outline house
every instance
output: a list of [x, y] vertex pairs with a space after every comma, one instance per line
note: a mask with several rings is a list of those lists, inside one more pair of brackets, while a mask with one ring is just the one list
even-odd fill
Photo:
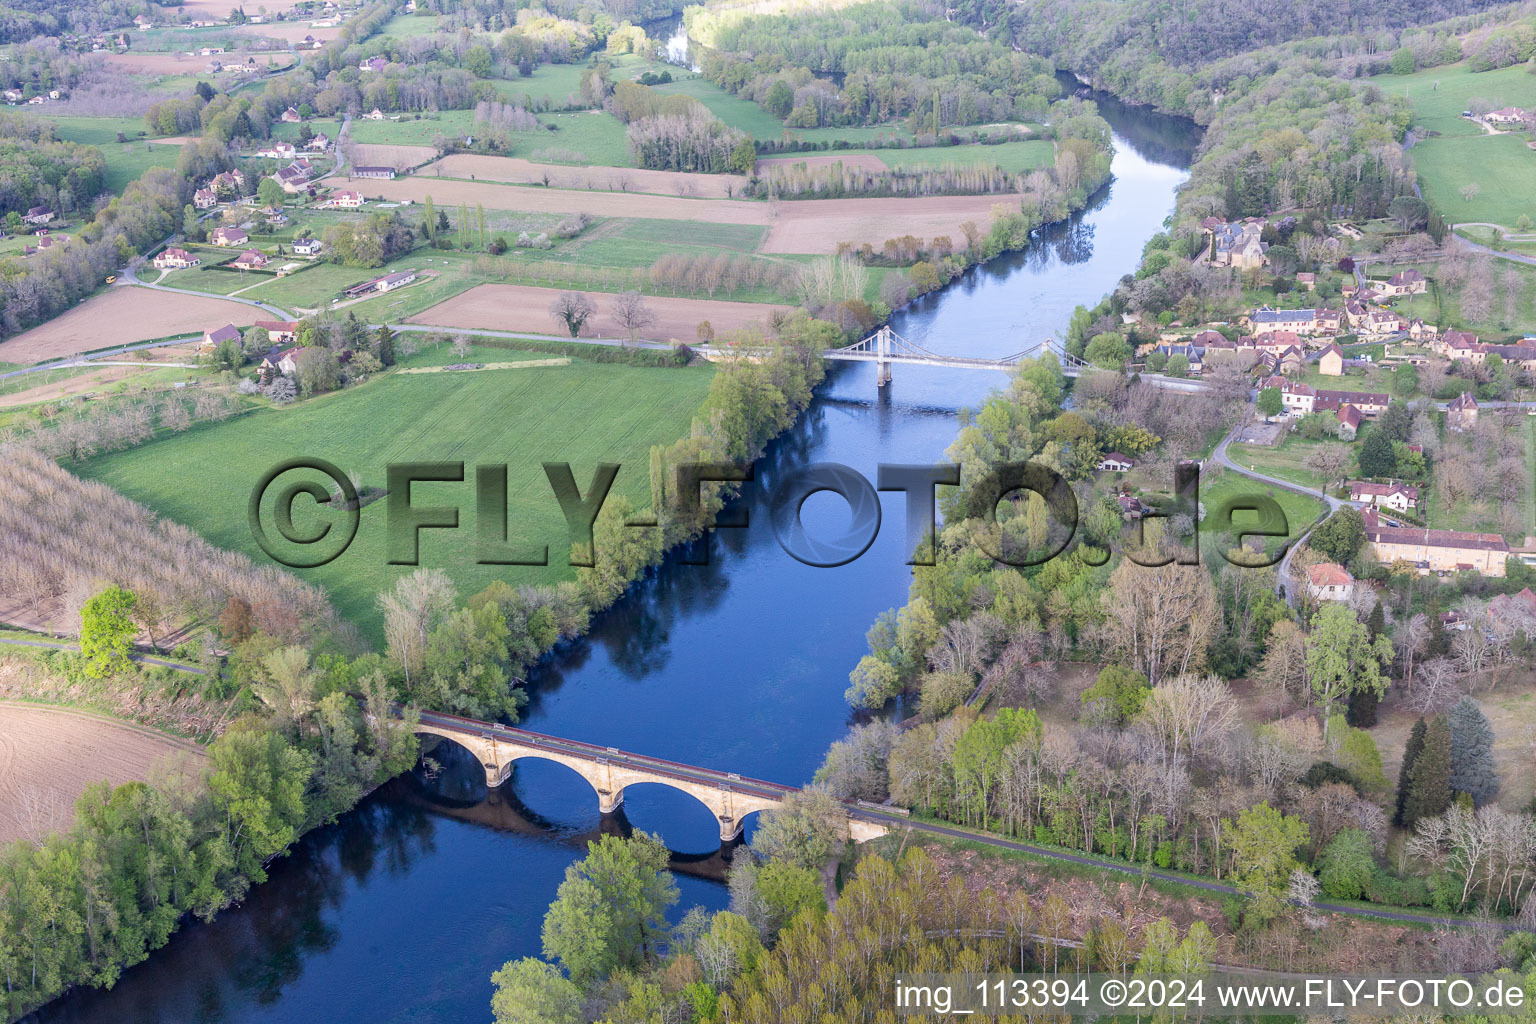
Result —
[[286, 262], [276, 270], [276, 276], [280, 278], [288, 276], [304, 268], [304, 264], [296, 262]]
[[232, 324], [227, 324], [219, 328], [210, 330], [205, 330], [201, 346], [204, 350], [216, 348], [225, 341], [233, 341], [238, 344], [241, 340], [241, 331]]
[[1360, 408], [1348, 403], [1341, 403], [1337, 408], [1335, 414], [1338, 421], [1338, 435], [1342, 441], [1351, 441], [1355, 439], [1363, 418]]
[[1316, 393], [1317, 402], [1334, 402], [1353, 405], [1367, 418], [1373, 418], [1386, 410], [1391, 397], [1384, 393], [1374, 393], [1350, 391], [1338, 391], [1318, 389]]
[[1335, 342], [1324, 349], [1318, 360], [1319, 374], [1333, 376], [1341, 376], [1344, 360], [1342, 351]]
[[262, 376], [269, 378], [275, 374], [286, 376], [292, 376], [296, 369], [296, 356], [302, 350], [297, 347], [289, 347], [275, 346], [264, 355], [259, 364], [259, 370]]
[[360, 192], [349, 190], [340, 190], [332, 196], [331, 205], [341, 208], [353, 209], [363, 206], [364, 198]]
[[280, 227], [287, 224], [289, 219], [282, 207], [276, 206], [268, 206], [262, 208], [262, 213], [271, 225]]
[[3, 94], [4, 100], [9, 104], [14, 105], [20, 103], [24, 95], [19, 89], [6, 89]]
[[1381, 484], [1362, 481], [1350, 481], [1348, 485], [1352, 502], [1388, 508], [1398, 512], [1404, 512], [1419, 507], [1419, 492], [1417, 487], [1394, 483]]
[[310, 238], [296, 240], [292, 245], [292, 249], [295, 254], [306, 256], [314, 256], [319, 254], [323, 243], [318, 239]]
[[1121, 509], [1122, 517], [1129, 520], [1139, 520], [1147, 513], [1147, 508], [1137, 497], [1126, 494], [1117, 494], [1116, 500]]
[[256, 250], [246, 250], [228, 264], [231, 267], [242, 270], [260, 269], [267, 265], [268, 259], [264, 254]]
[[238, 227], [221, 226], [217, 228], [210, 234], [209, 239], [214, 245], [222, 247], [244, 245], [248, 240], [248, 235]]
[[217, 59], [211, 59], [205, 67], [205, 72], [209, 74], [217, 74], [223, 70], [223, 65], [221, 61]]
[[257, 152], [256, 156], [262, 158], [292, 160], [297, 156], [297, 150], [292, 144], [280, 141], [274, 143], [268, 148]]
[[1522, 122], [1525, 118], [1527, 113], [1524, 109], [1515, 107], [1505, 107], [1490, 112], [1484, 115], [1484, 120], [1492, 124], [1513, 124]]
[[1308, 595], [1315, 601], [1349, 601], [1354, 597], [1355, 581], [1351, 574], [1340, 565], [1331, 562], [1315, 563], [1307, 567]]
[[1393, 275], [1382, 288], [1385, 294], [1400, 296], [1424, 293], [1427, 289], [1427, 279], [1419, 270], [1410, 268]]
[[397, 176], [394, 167], [370, 166], [355, 166], [348, 177], [378, 179], [393, 179]]
[[1447, 330], [1432, 347], [1433, 351], [1452, 361], [1470, 359], [1479, 349], [1477, 335], [1457, 330]]
[[1486, 576], [1505, 577], [1509, 547], [1501, 535], [1413, 528], [1381, 526], [1376, 508], [1369, 507], [1364, 510], [1365, 538], [1373, 556], [1384, 565], [1404, 564], [1421, 574], [1435, 573], [1440, 575], [1460, 571], [1474, 571]]
[[381, 56], [377, 56], [370, 59], [366, 59], [360, 62], [358, 66], [360, 71], [367, 73], [373, 73], [382, 72], [388, 64], [387, 60]]
[[145, 15], [141, 14], [135, 17], [134, 22], [135, 27], [141, 31], [149, 29], [153, 26], [153, 21]]
[[1297, 284], [1309, 291], [1315, 290], [1316, 282], [1316, 274], [1312, 272], [1298, 272], [1296, 275]]
[[316, 133], [306, 145], [306, 149], [316, 152], [323, 152], [328, 149], [331, 140], [323, 133]]
[[1279, 330], [1288, 330], [1302, 336], [1308, 336], [1319, 331], [1316, 309], [1275, 309], [1265, 306], [1253, 312], [1249, 317], [1250, 325], [1255, 332]]
[[289, 106], [280, 116], [280, 120], [284, 123], [298, 123], [302, 121], [302, 117], [295, 107]]
[[200, 188], [195, 191], [194, 196], [194, 207], [199, 210], [204, 210], [209, 209], [217, 205], [218, 201], [217, 196], [213, 190], [209, 188]]
[[1411, 340], [1420, 343], [1428, 342], [1433, 344], [1438, 335], [1438, 327], [1432, 324], [1428, 324], [1421, 319], [1414, 319], [1409, 323], [1408, 333]]
[[245, 177], [242, 171], [235, 169], [219, 173], [210, 180], [209, 188], [217, 194], [226, 192], [239, 196], [245, 188]]
[[253, 326], [266, 330], [270, 339], [275, 343], [292, 345], [295, 340], [300, 321], [256, 321]]
[[1256, 269], [1266, 264], [1269, 245], [1260, 239], [1265, 222], [1262, 218], [1251, 218], [1243, 221], [1228, 223], [1221, 222], [1210, 227], [1210, 259], [1213, 264], [1241, 269]]
[[385, 115], [379, 108], [375, 107], [369, 112], [363, 115], [363, 119], [375, 121], [381, 121], [385, 119]]
[[302, 192], [306, 188], [312, 171], [308, 164], [300, 161], [296, 161], [276, 171], [272, 176], [287, 194]]
[[1099, 461], [1096, 469], [1114, 472], [1129, 472], [1135, 464], [1133, 460], [1117, 452], [1110, 452]]
[[22, 217], [23, 222], [34, 225], [44, 225], [49, 223], [54, 219], [55, 213], [46, 205], [29, 208]]
[[195, 266], [200, 263], [200, 259], [194, 255], [181, 248], [172, 247], [165, 250], [154, 258], [152, 262], [157, 269], [177, 269]]
[[1478, 416], [1478, 404], [1470, 391], [1463, 393], [1450, 403], [1447, 408], [1447, 424], [1450, 430], [1457, 432], [1465, 432], [1476, 427]]

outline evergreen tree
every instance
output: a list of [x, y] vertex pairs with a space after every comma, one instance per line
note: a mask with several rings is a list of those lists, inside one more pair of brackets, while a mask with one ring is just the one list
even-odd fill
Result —
[[1404, 809], [1404, 826], [1411, 826], [1421, 820], [1439, 815], [1449, 807], [1452, 801], [1451, 776], [1451, 729], [1445, 715], [1438, 715], [1426, 726], [1423, 748], [1413, 765], [1410, 790]]
[[1400, 826], [1404, 824], [1405, 809], [1410, 795], [1413, 769], [1424, 747], [1426, 731], [1425, 721], [1421, 716], [1413, 726], [1406, 744], [1399, 775], [1393, 823]]
[[1372, 642], [1385, 632], [1385, 621], [1383, 608], [1379, 600], [1374, 605], [1366, 623]]
[[1364, 688], [1351, 691], [1346, 711], [1346, 721], [1348, 725], [1358, 729], [1368, 729], [1377, 724], [1378, 716], [1379, 694], [1373, 689]]
[[376, 354], [381, 364], [386, 367], [394, 365], [395, 360], [394, 332], [386, 325], [381, 325], [376, 332]]
[[1451, 734], [1450, 785], [1455, 792], [1469, 795], [1476, 806], [1483, 806], [1499, 792], [1500, 780], [1492, 757], [1493, 731], [1488, 721], [1471, 697], [1464, 697], [1450, 710], [1449, 721]]
[[1427, 645], [1427, 655], [1432, 658], [1442, 656], [1448, 653], [1450, 649], [1450, 637], [1438, 612], [1432, 612], [1430, 616], [1431, 626], [1430, 636]]
[[1390, 437], [1382, 430], [1372, 430], [1361, 444], [1358, 456], [1360, 469], [1363, 475], [1370, 477], [1386, 477], [1393, 473], [1396, 461]]
[[435, 242], [438, 230], [438, 225], [434, 209], [434, 201], [429, 193], [424, 197], [423, 206], [423, 229], [429, 242]]

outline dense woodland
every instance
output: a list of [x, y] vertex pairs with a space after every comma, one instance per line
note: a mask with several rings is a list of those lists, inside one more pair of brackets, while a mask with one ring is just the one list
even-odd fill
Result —
[[9, 114], [0, 114], [0, 215], [19, 214], [37, 205], [47, 205], [66, 216], [87, 205], [103, 190], [107, 168], [105, 158], [97, 148], [56, 140], [50, 126]]
[[131, 23], [133, 18], [145, 10], [146, 4], [143, 0], [12, 0], [0, 8], [0, 43], [21, 42], [40, 36], [54, 36], [64, 32], [85, 33], [106, 33]]
[[[1050, 61], [1025, 55], [943, 19], [943, 11], [913, 2], [894, 4], [861, 4], [826, 13], [807, 13], [791, 18], [752, 14], [749, 8], [690, 8], [685, 18], [691, 35], [710, 47], [702, 61], [705, 77], [729, 91], [752, 100], [792, 128], [831, 125], [883, 124], [904, 117], [913, 133], [936, 133], [943, 127], [1011, 120], [1040, 120], [1061, 90]], [[828, 74], [843, 74], [842, 85], [822, 76]]]

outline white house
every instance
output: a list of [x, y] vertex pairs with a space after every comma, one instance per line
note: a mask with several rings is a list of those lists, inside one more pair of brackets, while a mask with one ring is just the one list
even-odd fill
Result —
[[1110, 452], [1097, 465], [1097, 469], [1114, 472], [1127, 472], [1134, 468], [1134, 461], [1118, 452]]

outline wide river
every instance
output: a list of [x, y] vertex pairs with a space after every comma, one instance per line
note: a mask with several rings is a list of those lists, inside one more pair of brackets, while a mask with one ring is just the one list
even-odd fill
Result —
[[[541, 919], [566, 869], [600, 828], [631, 826], [657, 832], [677, 854], [680, 912], [695, 904], [719, 909], [726, 901], [716, 821], [693, 799], [654, 784], [629, 788], [620, 817], [601, 820], [593, 790], [570, 770], [545, 761], [522, 761], [508, 784], [487, 794], [483, 773], [461, 750], [444, 745], [432, 754], [443, 768], [394, 779], [333, 826], [313, 832], [271, 870], [271, 879], [211, 924], [191, 924], [108, 991], [77, 992], [44, 1008], [34, 1019], [59, 1024], [312, 1024], [411, 1024], [488, 1021], [492, 972], [507, 960], [539, 953]], [[791, 784], [808, 782], [827, 748], [853, 721], [842, 695], [871, 623], [882, 610], [904, 603], [909, 581], [901, 495], [883, 494], [883, 530], [861, 559], [839, 568], [815, 569], [792, 560], [773, 539], [761, 486], [744, 494], [752, 527], [717, 533], [707, 568], [669, 563], [597, 621], [590, 635], [537, 668], [523, 725], [535, 730]], [[1030, 250], [992, 262], [895, 317], [894, 330], [930, 350], [973, 356], [1002, 357], [1064, 332], [1073, 307], [1096, 302], [1135, 266], [1143, 244], [1170, 213], [1197, 139], [1193, 126], [1101, 98], [1101, 110], [1115, 128], [1114, 178], [1087, 210], [1067, 223], [1043, 230]], [[938, 462], [957, 432], [956, 411], [975, 406], [1004, 381], [998, 372], [896, 366], [894, 383], [880, 391], [870, 364], [839, 364], [802, 420], [758, 463], [757, 479], [770, 485], [784, 469], [822, 460], [848, 464], [873, 481], [878, 463]], [[807, 501], [804, 520], [811, 533], [839, 533], [849, 518], [842, 501], [823, 494]]]

